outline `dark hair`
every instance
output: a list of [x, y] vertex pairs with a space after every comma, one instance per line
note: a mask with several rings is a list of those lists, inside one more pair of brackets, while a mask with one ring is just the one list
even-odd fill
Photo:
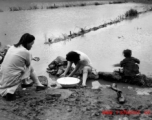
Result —
[[132, 51], [128, 49], [127, 49], [123, 51], [124, 56], [127, 57], [131, 57], [132, 53]]
[[29, 34], [30, 33], [27, 33], [23, 34], [18, 43], [13, 45], [16, 47], [17, 47], [21, 45], [27, 49], [27, 44], [28, 44], [34, 41], [35, 39], [35, 37], [34, 36]]
[[74, 62], [76, 64], [80, 59], [80, 54], [79, 54], [76, 52], [73, 51], [69, 52], [66, 56], [66, 60], [69, 61]]

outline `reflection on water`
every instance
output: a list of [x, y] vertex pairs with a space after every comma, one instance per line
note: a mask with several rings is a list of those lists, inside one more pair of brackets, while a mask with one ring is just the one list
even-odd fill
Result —
[[31, 11], [9, 12], [4, 12], [0, 13], [0, 27], [2, 28], [0, 31], [0, 40], [3, 45], [16, 43], [25, 32], [28, 32], [36, 36], [36, 40], [32, 50], [33, 56], [38, 56], [42, 59], [38, 62], [33, 62], [34, 68], [35, 66], [37, 74], [46, 74], [46, 69], [48, 64], [54, 59], [58, 56], [65, 56], [68, 51], [75, 49], [82, 51], [88, 55], [92, 61], [95, 68], [99, 71], [113, 71], [114, 69], [112, 65], [118, 62], [123, 59], [122, 51], [127, 48], [131, 49], [133, 52], [133, 56], [138, 58], [141, 60], [140, 69], [142, 73], [148, 74], [152, 74], [151, 70], [152, 68], [152, 53], [151, 55], [152, 48], [152, 44], [151, 40], [152, 36], [152, 24], [150, 24], [152, 16], [152, 13], [147, 13], [138, 17], [140, 18], [129, 21], [125, 21], [115, 25], [109, 26], [106, 28], [95, 31], [84, 35], [85, 36], [75, 38], [68, 42], [60, 42], [49, 46], [44, 44], [45, 40], [45, 36], [50, 37], [58, 37], [63, 35], [61, 34], [69, 34], [69, 31], [75, 32], [81, 28], [89, 28], [100, 25], [104, 23], [114, 19], [123, 14], [131, 8], [143, 9], [142, 4], [120, 4], [116, 5], [110, 5], [94, 6], [82, 7], [66, 8], [51, 10], [39, 10]]

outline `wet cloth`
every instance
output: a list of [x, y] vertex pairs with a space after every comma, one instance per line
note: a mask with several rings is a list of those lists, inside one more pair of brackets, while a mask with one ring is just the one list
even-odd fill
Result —
[[130, 58], [126, 58], [121, 61], [120, 64], [123, 69], [123, 76], [127, 76], [131, 77], [136, 76], [139, 72], [139, 66], [137, 65], [141, 62], [136, 58], [132, 57], [128, 57]]
[[11, 46], [8, 51], [1, 66], [0, 73], [0, 94], [3, 96], [7, 94], [7, 93], [11, 93], [13, 94], [20, 84], [21, 82], [24, 78], [28, 78], [30, 76], [30, 72], [34, 69], [30, 66], [26, 66], [31, 64], [31, 59], [32, 57], [29, 51], [22, 46], [17, 47]]
[[[47, 72], [51, 74], [56, 76], [60, 76], [65, 70], [67, 66], [67, 62], [66, 59], [61, 56], [59, 56], [56, 58], [48, 65]], [[70, 73], [73, 69], [73, 66], [69, 71]]]

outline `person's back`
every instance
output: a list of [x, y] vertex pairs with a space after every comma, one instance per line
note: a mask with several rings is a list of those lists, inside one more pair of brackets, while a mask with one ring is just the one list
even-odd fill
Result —
[[129, 58], [125, 58], [122, 62], [121, 60], [120, 66], [121, 65], [122, 68], [123, 66], [123, 76], [128, 77], [132, 77], [136, 76], [139, 72], [139, 66], [137, 65], [141, 62], [136, 58], [132, 57], [127, 57]]
[[83, 66], [92, 66], [90, 58], [84, 53], [80, 51], [76, 50], [73, 51], [78, 52], [76, 53], [80, 54], [80, 59], [82, 67]]
[[30, 61], [31, 57], [30, 58], [30, 54], [25, 48], [21, 46], [16, 48], [17, 47], [11, 46], [8, 51], [6, 55], [2, 64], [0, 72], [1, 72], [2, 76], [0, 76], [4, 79], [1, 79], [0, 84], [1, 84], [8, 81], [8, 79], [18, 79], [21, 75], [24, 71], [25, 72], [26, 67], [25, 65], [28, 60]]
[[21, 70], [19, 71], [24, 70], [25, 64], [26, 61], [31, 59], [30, 54], [25, 48], [21, 46], [17, 48], [13, 46], [8, 50], [8, 51], [4, 59], [5, 59], [2, 65], [2, 68], [7, 70], [7, 69], [11, 70], [12, 69]]

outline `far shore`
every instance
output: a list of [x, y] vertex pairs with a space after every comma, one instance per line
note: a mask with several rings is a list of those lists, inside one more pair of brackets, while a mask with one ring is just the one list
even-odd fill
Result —
[[[78, 7], [84, 7], [90, 5], [95, 5], [95, 6], [107, 4], [118, 4], [132, 2], [137, 3], [152, 4], [152, 1], [150, 0], [75, 0], [77, 1], [73, 0], [13, 0], [15, 1], [9, 0], [0, 0], [0, 12], [9, 11], [16, 11], [29, 10], [46, 9], [54, 9], [61, 8]], [[46, 6], [42, 5], [37, 5], [37, 3], [44, 3], [46, 2], [51, 4]], [[23, 5], [26, 3], [28, 5]], [[5, 4], [5, 3], [7, 3], [6, 7]], [[29, 3], [33, 3], [32, 5]], [[64, 4], [61, 4], [62, 3]]]
[[[115, 1], [107, 0], [108, 1], [100, 0], [85, 0], [79, 1], [81, 0], [76, 1], [72, 0], [71, 1], [67, 0], [62, 0], [64, 1], [60, 0], [55, 1], [53, 0], [31, 0], [33, 1], [26, 0], [28, 1], [24, 0], [19, 1], [17, 0], [13, 1], [7, 0], [5, 2], [0, 0], [0, 3], [4, 4], [4, 6], [1, 6], [0, 4], [0, 12], [6, 11], [6, 7], [7, 8], [7, 11], [16, 11], [29, 10], [46, 9], [54, 9], [61, 8], [78, 7], [83, 7], [91, 5], [95, 5], [96, 6], [106, 4], [114, 4], [123, 3], [126, 1], [122, 1], [114, 0]], [[45, 2], [50, 4], [47, 5], [43, 5]], [[5, 5], [6, 4], [6, 6], [5, 10], [3, 10]], [[42, 4], [42, 5], [39, 5], [39, 3], [43, 3]], [[12, 3], [14, 4], [11, 4]], [[11, 5], [8, 5], [9, 4]], [[24, 5], [25, 4], [27, 5]]]

